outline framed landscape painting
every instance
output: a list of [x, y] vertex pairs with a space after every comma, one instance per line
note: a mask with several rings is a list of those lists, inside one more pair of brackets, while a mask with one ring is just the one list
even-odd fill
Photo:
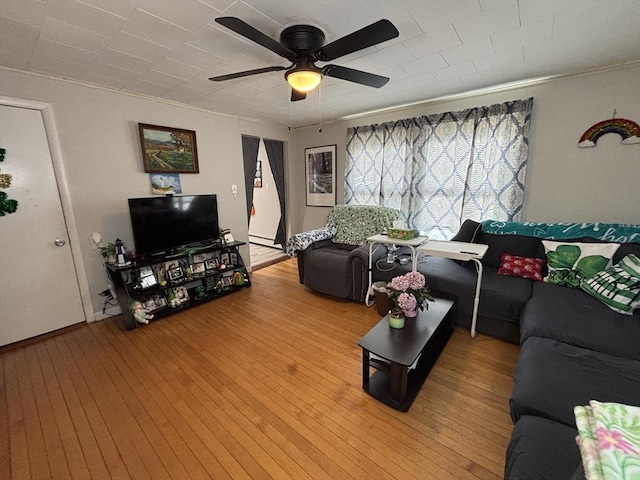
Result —
[[144, 171], [148, 173], [199, 173], [196, 139], [195, 131], [138, 123], [143, 159]]
[[323, 146], [305, 149], [306, 183], [306, 206], [335, 206], [336, 202], [336, 145]]

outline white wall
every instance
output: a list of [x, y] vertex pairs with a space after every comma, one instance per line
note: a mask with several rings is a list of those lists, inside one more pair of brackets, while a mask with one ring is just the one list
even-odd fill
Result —
[[[81, 85], [0, 69], [0, 95], [42, 101], [52, 105], [59, 132], [64, 166], [67, 174], [83, 257], [92, 298], [94, 313], [102, 310], [102, 298], [97, 294], [107, 287], [100, 254], [91, 248], [90, 238], [91, 232], [100, 232], [106, 242], [121, 238], [129, 248], [134, 247], [127, 203], [129, 197], [151, 196], [149, 177], [143, 170], [137, 126], [137, 122], [196, 130], [200, 174], [180, 174], [184, 194], [217, 193], [221, 228], [230, 228], [237, 240], [248, 241], [248, 235], [244, 191], [244, 179], [241, 140], [242, 133], [278, 139], [293, 145], [291, 132], [286, 129], [237, 119]], [[231, 184], [238, 185], [239, 194], [235, 200], [231, 192]], [[242, 247], [243, 258], [249, 259], [248, 247]]]
[[[604, 72], [553, 80], [533, 86], [452, 101], [436, 102], [421, 106], [324, 125], [320, 134], [316, 126], [296, 131], [296, 156], [303, 159], [304, 149], [320, 145], [337, 144], [337, 190], [338, 204], [344, 201], [344, 168], [347, 127], [378, 123], [433, 113], [459, 110], [475, 106], [486, 105], [534, 96], [528, 168], [522, 220], [548, 222], [605, 222], [640, 223], [640, 145], [622, 145], [620, 135], [610, 134], [601, 137], [595, 148], [577, 148], [578, 139], [593, 124], [611, 117], [615, 108], [618, 118], [627, 118], [640, 124], [640, 65], [636, 64], [625, 68]], [[324, 224], [329, 208], [301, 207], [300, 215], [292, 226], [293, 232], [304, 231]], [[299, 187], [298, 195], [304, 195], [304, 166], [293, 171], [290, 181]]]

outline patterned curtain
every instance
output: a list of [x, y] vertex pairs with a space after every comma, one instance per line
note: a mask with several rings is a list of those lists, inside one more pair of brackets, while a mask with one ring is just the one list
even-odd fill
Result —
[[389, 206], [400, 210], [405, 224], [435, 239], [449, 239], [456, 233], [464, 219], [470, 218], [478, 221], [489, 218], [503, 220], [519, 220], [523, 201], [530, 120], [533, 98], [503, 104], [413, 118], [377, 125], [362, 126], [348, 129], [345, 183], [345, 203], [350, 204]]

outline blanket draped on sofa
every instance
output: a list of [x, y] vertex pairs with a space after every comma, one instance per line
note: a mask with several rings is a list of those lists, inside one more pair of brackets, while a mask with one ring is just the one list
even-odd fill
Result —
[[482, 222], [482, 229], [484, 233], [504, 235], [517, 235], [556, 240], [573, 240], [584, 237], [589, 237], [607, 242], [624, 243], [640, 243], [640, 225], [607, 223], [550, 223], [528, 222], [511, 222], [491, 220]]

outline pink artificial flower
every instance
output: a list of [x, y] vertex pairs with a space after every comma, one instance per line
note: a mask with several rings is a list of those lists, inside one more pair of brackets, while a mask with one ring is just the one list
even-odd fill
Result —
[[398, 296], [397, 304], [400, 308], [404, 310], [415, 310], [417, 307], [417, 301], [413, 295], [407, 293], [403, 293]]
[[409, 288], [415, 290], [419, 290], [425, 287], [425, 279], [424, 275], [419, 272], [410, 272], [405, 275], [409, 282]]
[[627, 454], [636, 454], [640, 453], [617, 431], [613, 430], [608, 430], [603, 427], [598, 427], [597, 433], [600, 449], [615, 448]]
[[392, 279], [388, 286], [392, 289], [398, 291], [406, 291], [409, 287], [409, 279], [404, 276], [397, 276]]

